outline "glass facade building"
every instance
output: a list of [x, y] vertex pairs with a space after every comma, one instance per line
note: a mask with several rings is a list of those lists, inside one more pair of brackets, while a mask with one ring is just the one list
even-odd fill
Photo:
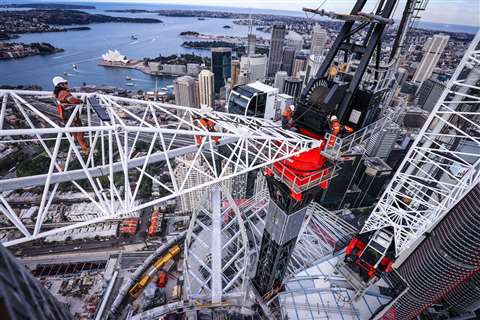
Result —
[[219, 93], [221, 88], [225, 85], [227, 79], [231, 77], [231, 57], [232, 53], [230, 48], [212, 48], [211, 55], [212, 71], [214, 75], [214, 87], [215, 93]]

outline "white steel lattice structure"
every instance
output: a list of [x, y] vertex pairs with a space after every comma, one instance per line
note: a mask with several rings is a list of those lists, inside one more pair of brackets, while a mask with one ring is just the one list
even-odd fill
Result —
[[189, 299], [194, 299], [201, 302], [218, 304], [225, 300], [229, 301], [230, 306], [236, 306], [240, 308], [245, 305], [247, 295], [249, 266], [251, 266], [249, 245], [243, 217], [237, 205], [226, 188], [216, 185], [210, 188], [199, 209], [194, 211], [185, 242], [185, 258], [184, 262], [185, 286], [185, 293]]
[[[249, 200], [235, 201], [223, 186], [215, 185], [209, 189], [200, 208], [193, 213], [185, 243], [184, 278], [185, 295], [189, 299], [193, 299], [204, 305], [212, 305], [216, 307], [243, 308], [245, 313], [251, 312], [250, 308], [255, 302], [250, 281], [255, 272], [268, 206], [268, 193], [265, 187]], [[298, 274], [322, 262], [332, 258], [336, 243], [355, 234], [356, 230], [340, 216], [325, 209], [316, 203], [312, 203], [309, 207], [290, 262], [285, 283]]]
[[387, 227], [393, 227], [395, 235], [395, 244], [397, 256], [410, 247], [423, 233], [427, 231], [467, 192], [480, 181], [480, 103], [480, 32], [474, 39], [452, 78], [387, 188], [361, 231], [366, 232]]
[[[14, 172], [6, 175], [0, 182], [0, 211], [20, 233], [4, 242], [7, 246], [43, 237], [59, 232], [114, 218], [119, 218], [130, 212], [141, 210], [188, 192], [194, 191], [290, 157], [319, 146], [319, 142], [299, 134], [285, 130], [271, 121], [262, 119], [215, 112], [209, 112], [207, 116], [215, 122], [217, 131], [213, 132], [196, 125], [196, 119], [202, 115], [201, 110], [160, 103], [96, 94], [77, 94], [85, 103], [74, 108], [71, 116], [65, 126], [58, 121], [51, 93], [45, 92], [0, 90], [0, 143], [10, 149], [27, 149], [35, 154], [43, 153], [43, 161], [38, 161], [21, 176], [15, 176]], [[98, 208], [98, 217], [91, 220], [60, 226], [48, 222], [49, 210], [56, 197], [62, 190], [79, 191]], [[14, 209], [12, 192], [32, 187], [39, 188], [38, 202], [39, 208], [34, 225], [28, 226], [20, 220]], [[142, 184], [149, 179], [162, 186], [161, 196], [155, 199], [145, 199], [139, 203]], [[191, 160], [187, 174], [180, 181], [174, 174], [174, 159], [188, 154]], [[76, 132], [83, 132], [90, 146], [90, 153], [83, 157], [73, 135]], [[110, 117], [110, 121], [102, 121], [92, 109], [90, 100], [94, 95]], [[155, 178], [154, 165], [163, 166], [169, 177], [168, 184]], [[195, 173], [205, 176], [207, 182], [194, 186], [187, 186], [189, 175]], [[82, 126], [71, 126], [76, 115], [81, 118]], [[120, 210], [114, 211], [114, 202], [121, 202]], [[201, 137], [201, 143], [196, 146], [194, 137]], [[198, 170], [197, 162], [202, 162], [204, 169]], [[223, 161], [222, 170], [217, 166]]]
[[324, 208], [316, 202], [312, 202], [309, 207], [301, 230], [295, 246], [289, 266], [287, 278], [293, 277], [300, 272], [309, 268], [321, 262], [326, 259], [331, 258], [337, 244], [343, 240], [351, 238], [359, 231], [348, 223], [341, 217], [337, 214], [331, 212]]

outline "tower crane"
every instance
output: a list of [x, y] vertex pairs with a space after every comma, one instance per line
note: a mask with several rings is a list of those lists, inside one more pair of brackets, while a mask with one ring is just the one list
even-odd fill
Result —
[[[373, 13], [362, 12], [368, 0], [357, 0], [350, 14], [342, 14], [309, 9], [304, 10], [345, 21], [316, 76], [309, 82], [295, 108], [293, 130], [288, 130], [269, 120], [99, 94], [76, 94], [86, 103], [76, 107], [71, 116], [78, 114], [85, 120], [82, 127], [72, 127], [70, 122], [61, 127], [52, 117], [50, 92], [0, 90], [0, 133], [3, 143], [25, 146], [30, 144], [43, 151], [48, 163], [48, 172], [23, 172], [23, 176], [9, 176], [0, 182], [0, 210], [19, 233], [4, 243], [10, 246], [111, 219], [125, 216], [195, 190], [217, 185], [233, 177], [259, 169], [264, 170], [269, 190], [269, 198], [257, 265], [252, 283], [259, 295], [266, 301], [281, 290], [289, 261], [303, 225], [308, 205], [331, 183], [334, 173], [332, 166], [346, 155], [335, 153], [329, 142], [332, 135], [327, 132], [330, 116], [335, 115], [342, 124], [360, 130], [375, 120], [380, 113], [389, 78], [387, 72], [394, 69], [409, 23], [428, 1], [408, 0], [393, 49], [386, 63], [382, 65], [382, 36], [388, 26], [393, 24], [392, 16], [398, 0], [379, 0]], [[411, 218], [412, 211], [422, 208], [428, 199], [442, 204], [443, 189], [431, 186], [410, 190], [404, 186], [419, 183], [408, 178], [415, 172], [421, 172], [420, 168], [411, 168], [396, 175], [390, 186], [393, 194], [384, 196], [365, 225], [363, 233], [347, 245], [345, 264], [366, 283], [383, 273], [391, 270], [396, 258], [419, 238], [442, 212], [428, 212], [406, 228], [400, 219]], [[65, 189], [65, 184], [77, 190], [82, 198], [91, 201], [98, 213], [95, 217], [60, 227], [50, 225], [49, 211], [58, 192]], [[40, 188], [38, 213], [34, 225], [27, 225], [19, 219], [12, 206], [9, 191], [26, 188]], [[145, 179], [152, 180], [163, 188], [162, 196], [138, 203], [140, 188]], [[72, 137], [74, 132], [84, 132], [91, 147], [88, 155], [84, 158]], [[166, 166], [170, 183], [158, 178], [152, 167], [159, 164]], [[179, 178], [175, 173], [173, 159], [188, 166], [186, 176]], [[332, 77], [328, 76], [330, 68], [341, 63], [348, 64], [347, 69]], [[203, 182], [190, 187], [186, 181], [194, 174], [202, 176]], [[443, 146], [432, 138], [428, 148], [436, 144], [435, 157], [448, 158], [438, 153]], [[464, 179], [477, 182], [478, 175], [470, 173], [457, 180], [465, 186]], [[209, 127], [198, 125], [198, 119], [208, 119], [213, 125]], [[217, 231], [222, 228], [219, 211], [215, 213]], [[93, 111], [99, 107], [109, 116], [101, 117]], [[414, 151], [419, 162], [425, 147]], [[398, 205], [396, 213], [388, 211], [393, 202]], [[212, 264], [220, 268], [218, 257], [212, 256]], [[422, 201], [412, 200], [420, 194], [426, 195]], [[461, 160], [455, 161], [462, 170], [466, 165]], [[441, 128], [444, 138], [453, 135]], [[437, 181], [444, 189], [449, 184]], [[220, 202], [219, 194], [215, 194], [216, 202]], [[181, 158], [189, 154], [188, 162]], [[424, 181], [432, 180], [429, 173]]]

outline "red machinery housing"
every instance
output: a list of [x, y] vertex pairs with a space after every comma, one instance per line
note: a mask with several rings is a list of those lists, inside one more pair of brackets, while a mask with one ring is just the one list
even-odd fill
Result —
[[380, 229], [375, 232], [371, 238], [358, 236], [352, 239], [345, 250], [345, 262], [358, 271], [363, 280], [366, 282], [375, 277], [380, 277], [383, 272], [390, 272], [394, 261], [392, 248], [393, 240], [393, 232], [390, 232], [384, 229]]
[[285, 160], [279, 161], [273, 164], [272, 169], [267, 169], [266, 174], [271, 175], [273, 174], [281, 179], [290, 188], [292, 199], [301, 200], [301, 192], [314, 187], [319, 187], [325, 190], [328, 186], [328, 182], [327, 178], [330, 172], [330, 170], [326, 167], [327, 159], [321, 155], [321, 150], [325, 147], [325, 142], [322, 138], [320, 146], [311, 150], [302, 153]]

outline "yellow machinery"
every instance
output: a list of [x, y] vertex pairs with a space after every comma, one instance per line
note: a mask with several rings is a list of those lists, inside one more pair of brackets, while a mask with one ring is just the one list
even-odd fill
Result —
[[136, 299], [140, 295], [151, 280], [154, 274], [158, 272], [161, 268], [174, 258], [180, 253], [181, 249], [179, 245], [175, 244], [168, 251], [168, 252], [155, 261], [155, 262], [144, 274], [141, 278], [129, 291], [130, 296]]

